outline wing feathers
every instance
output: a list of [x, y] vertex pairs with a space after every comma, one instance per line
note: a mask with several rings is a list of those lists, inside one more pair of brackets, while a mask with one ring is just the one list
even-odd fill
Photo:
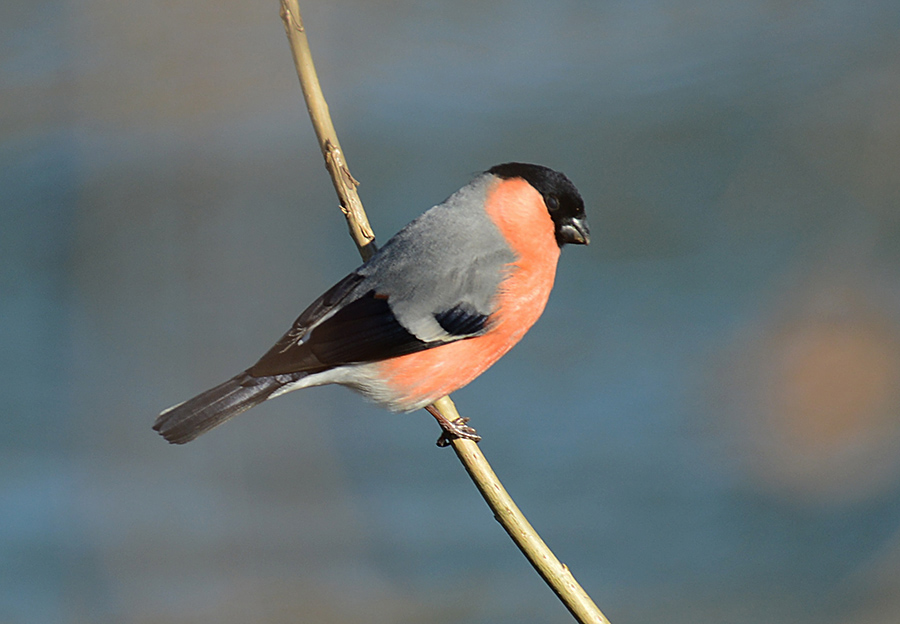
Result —
[[344, 304], [322, 321], [314, 321], [311, 330], [298, 325], [248, 371], [253, 376], [275, 375], [299, 372], [317, 372], [337, 365], [374, 361], [413, 353], [453, 341], [478, 335], [484, 331], [489, 317], [478, 312], [471, 304], [459, 303], [447, 310], [434, 314], [434, 318], [446, 334], [435, 340], [423, 341], [410, 332], [396, 317], [387, 298], [379, 296], [373, 289], [356, 299]]
[[428, 348], [429, 344], [418, 339], [397, 320], [386, 298], [377, 296], [373, 290], [340, 309], [312, 332], [309, 341], [309, 347], [319, 360], [330, 365], [377, 360], [407, 354]]
[[408, 331], [394, 316], [387, 299], [377, 296], [374, 291], [369, 291], [360, 297], [344, 304], [324, 320], [315, 320], [309, 330], [299, 324], [302, 319], [311, 315], [304, 313], [292, 331], [287, 334], [248, 371], [254, 376], [275, 375], [296, 372], [315, 372], [343, 364], [372, 361], [406, 354], [422, 350], [434, 345], [420, 340]]
[[483, 331], [489, 318], [488, 315], [479, 313], [472, 305], [466, 302], [462, 302], [443, 312], [438, 313], [434, 315], [435, 319], [446, 332], [455, 336], [464, 337], [476, 335]]

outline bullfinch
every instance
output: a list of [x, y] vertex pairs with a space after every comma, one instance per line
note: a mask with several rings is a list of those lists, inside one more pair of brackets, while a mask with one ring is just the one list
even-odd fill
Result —
[[588, 244], [589, 234], [582, 197], [564, 174], [535, 164], [507, 163], [493, 167], [404, 227], [368, 260], [313, 302], [280, 340], [251, 367], [227, 381], [158, 415], [153, 428], [171, 443], [182, 444], [262, 402], [297, 389], [328, 384], [345, 385], [391, 411], [407, 412], [426, 407], [441, 423], [447, 436], [478, 437], [463, 419], [450, 423], [429, 404], [471, 382], [517, 343], [541, 315], [552, 288], [561, 247], [567, 243]]

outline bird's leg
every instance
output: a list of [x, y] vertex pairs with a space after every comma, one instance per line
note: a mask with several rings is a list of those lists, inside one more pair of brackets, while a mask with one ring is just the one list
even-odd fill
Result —
[[452, 421], [448, 419], [433, 405], [429, 405], [424, 408], [437, 420], [443, 431], [436, 443], [438, 447], [447, 447], [453, 438], [462, 438], [471, 440], [477, 442], [481, 440], [475, 429], [466, 424], [470, 419], [466, 417], [460, 417]]

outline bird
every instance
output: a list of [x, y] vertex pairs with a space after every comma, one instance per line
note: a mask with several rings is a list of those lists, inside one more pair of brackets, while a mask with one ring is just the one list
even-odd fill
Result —
[[298, 389], [329, 384], [344, 385], [392, 412], [409, 412], [425, 407], [444, 429], [438, 444], [444, 447], [453, 437], [480, 438], [464, 417], [450, 422], [430, 404], [470, 383], [511, 349], [541, 316], [553, 287], [560, 250], [566, 244], [589, 244], [590, 236], [583, 199], [567, 176], [550, 168], [530, 163], [511, 162], [494, 166], [402, 228], [363, 264], [330, 288], [301, 313], [288, 331], [251, 367], [219, 385], [160, 413], [152, 428], [173, 444], [186, 443], [229, 419], [265, 401]]

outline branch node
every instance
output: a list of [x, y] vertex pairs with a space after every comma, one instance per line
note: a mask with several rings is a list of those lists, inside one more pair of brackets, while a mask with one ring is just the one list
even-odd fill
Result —
[[299, 32], [304, 32], [304, 27], [302, 21], [302, 17], [297, 11], [296, 15], [287, 4], [286, 0], [282, 0], [280, 4], [280, 16], [284, 24], [285, 29], [288, 35], [291, 29], [295, 30]]

